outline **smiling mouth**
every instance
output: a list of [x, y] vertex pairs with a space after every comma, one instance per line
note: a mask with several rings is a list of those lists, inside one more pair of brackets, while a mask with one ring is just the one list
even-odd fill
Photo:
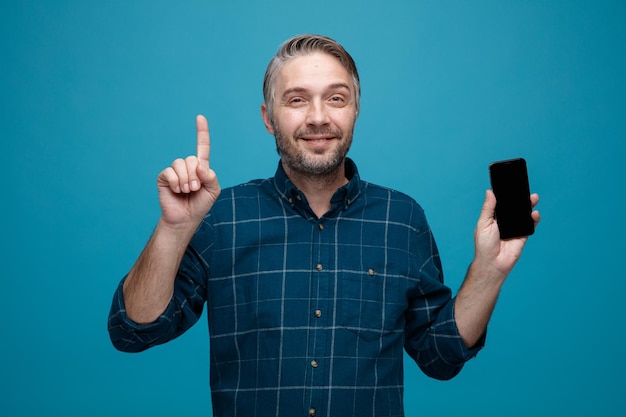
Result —
[[301, 137], [299, 138], [308, 142], [322, 142], [332, 140], [336, 138], [335, 136], [330, 136], [316, 137], [304, 136], [306, 137]]
[[341, 139], [342, 137], [341, 131], [337, 130], [329, 129], [309, 129], [309, 130], [296, 131], [295, 137], [310, 143], [321, 143], [332, 140], [337, 139]]

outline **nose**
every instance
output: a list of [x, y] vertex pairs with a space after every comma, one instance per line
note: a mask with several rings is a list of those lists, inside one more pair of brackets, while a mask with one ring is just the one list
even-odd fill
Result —
[[327, 109], [322, 100], [312, 100], [309, 105], [307, 110], [306, 124], [314, 126], [319, 126], [328, 125], [330, 122], [330, 118]]

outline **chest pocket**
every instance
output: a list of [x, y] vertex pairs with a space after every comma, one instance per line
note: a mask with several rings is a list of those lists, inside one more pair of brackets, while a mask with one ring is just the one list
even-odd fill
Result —
[[392, 333], [400, 333], [404, 331], [405, 317], [405, 312], [408, 307], [406, 292], [406, 280], [402, 277], [390, 275], [384, 276], [378, 273], [372, 268], [361, 272], [344, 272], [338, 281], [337, 319], [342, 327], [356, 334], [366, 341], [372, 341]]

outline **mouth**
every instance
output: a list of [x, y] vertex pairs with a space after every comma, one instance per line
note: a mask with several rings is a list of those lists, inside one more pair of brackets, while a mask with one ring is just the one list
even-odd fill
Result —
[[301, 136], [300, 139], [309, 142], [323, 142], [335, 139], [336, 138], [335, 136], [327, 135], [308, 135], [306, 136]]
[[334, 129], [310, 129], [308, 130], [301, 130], [296, 132], [295, 136], [300, 139], [309, 142], [322, 142], [331, 140], [336, 139], [341, 139], [342, 136], [341, 131]]

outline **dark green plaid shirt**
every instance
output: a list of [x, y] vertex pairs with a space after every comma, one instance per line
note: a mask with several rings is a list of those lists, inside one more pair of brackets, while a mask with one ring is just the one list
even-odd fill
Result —
[[347, 159], [346, 175], [351, 181], [334, 194], [331, 210], [320, 219], [313, 214], [304, 196], [287, 177], [280, 165], [274, 178], [259, 180], [224, 190], [189, 245], [176, 280], [174, 297], [164, 313], [154, 324], [139, 326], [125, 316], [121, 285], [115, 295], [109, 321], [109, 332], [117, 349], [137, 352], [175, 338], [196, 323], [207, 303], [210, 340], [210, 378], [214, 416], [403, 416], [403, 347], [427, 375], [440, 379], [452, 378], [483, 345], [468, 351], [459, 335], [455, 323], [450, 289], [444, 285], [438, 250], [420, 205], [402, 193], [361, 181], [354, 163]]

